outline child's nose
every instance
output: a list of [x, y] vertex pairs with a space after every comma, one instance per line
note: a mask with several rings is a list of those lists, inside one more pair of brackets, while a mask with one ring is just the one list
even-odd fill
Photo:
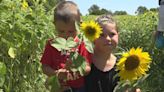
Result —
[[107, 35], [106, 38], [108, 41], [111, 41], [111, 37]]

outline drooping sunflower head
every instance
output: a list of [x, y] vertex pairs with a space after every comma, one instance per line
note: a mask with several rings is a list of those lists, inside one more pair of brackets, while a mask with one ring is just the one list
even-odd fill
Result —
[[123, 54], [122, 57], [116, 65], [117, 65], [117, 70], [119, 70], [119, 75], [121, 80], [131, 80], [129, 81], [135, 80], [142, 76], [146, 74], [146, 71], [148, 71], [150, 63], [151, 63], [151, 59], [149, 54], [148, 52], [144, 52], [143, 53], [142, 48], [138, 48], [136, 49], [132, 48], [131, 50], [130, 48], [130, 51]]
[[90, 22], [83, 22], [80, 27], [81, 27], [81, 31], [84, 33], [85, 37], [91, 41], [93, 41], [98, 38], [99, 38], [100, 34], [102, 33], [102, 29], [99, 24], [93, 21], [88, 21]]

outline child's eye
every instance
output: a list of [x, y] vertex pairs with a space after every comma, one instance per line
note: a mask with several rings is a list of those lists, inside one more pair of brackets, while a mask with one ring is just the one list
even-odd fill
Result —
[[116, 34], [114, 33], [110, 33], [109, 36], [112, 37]]
[[62, 30], [57, 31], [60, 33], [64, 33], [66, 31]]
[[75, 31], [69, 31], [69, 33], [73, 33]]
[[102, 32], [102, 34], [100, 34], [100, 37], [104, 37], [105, 36]]

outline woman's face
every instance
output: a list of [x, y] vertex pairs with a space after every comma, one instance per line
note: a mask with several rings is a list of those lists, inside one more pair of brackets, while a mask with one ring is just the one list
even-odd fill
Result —
[[116, 47], [118, 44], [118, 33], [116, 29], [116, 24], [114, 23], [109, 23], [101, 25], [103, 29], [103, 32], [99, 38], [95, 40], [95, 49], [97, 50], [106, 51], [110, 50], [111, 51], [116, 48]]

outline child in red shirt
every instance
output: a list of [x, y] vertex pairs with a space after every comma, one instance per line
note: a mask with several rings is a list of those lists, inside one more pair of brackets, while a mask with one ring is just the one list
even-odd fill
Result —
[[[61, 85], [61, 88], [62, 92], [69, 92], [68, 89], [68, 88], [70, 89], [71, 87], [71, 92], [85, 92], [84, 81], [84, 79], [82, 75], [81, 77], [71, 80], [66, 81], [62, 81], [69, 76], [67, 75], [71, 75], [74, 79], [74, 75], [70, 73], [70, 71], [65, 68], [67, 60], [69, 56], [70, 55], [62, 55], [60, 51], [59, 51], [55, 48], [51, 46], [51, 42], [55, 39], [50, 39], [52, 40], [48, 40], [47, 44], [46, 44], [44, 52], [42, 57], [41, 60], [43, 72], [49, 77], [53, 76], [54, 75], [58, 75], [58, 78]], [[77, 32], [75, 26], [75, 21], [80, 22], [80, 13], [78, 8], [76, 4], [70, 1], [63, 1], [55, 8], [54, 13], [54, 24], [56, 29], [58, 33], [58, 36], [67, 39], [68, 37], [72, 37], [75, 38], [75, 42], [79, 41], [78, 40], [77, 36], [76, 38]], [[87, 75], [90, 71], [90, 67], [89, 63], [90, 59], [90, 53], [86, 50], [85, 45], [83, 42], [77, 47], [78, 49], [78, 53], [85, 58], [85, 59], [87, 63], [85, 70], [85, 71]]]

